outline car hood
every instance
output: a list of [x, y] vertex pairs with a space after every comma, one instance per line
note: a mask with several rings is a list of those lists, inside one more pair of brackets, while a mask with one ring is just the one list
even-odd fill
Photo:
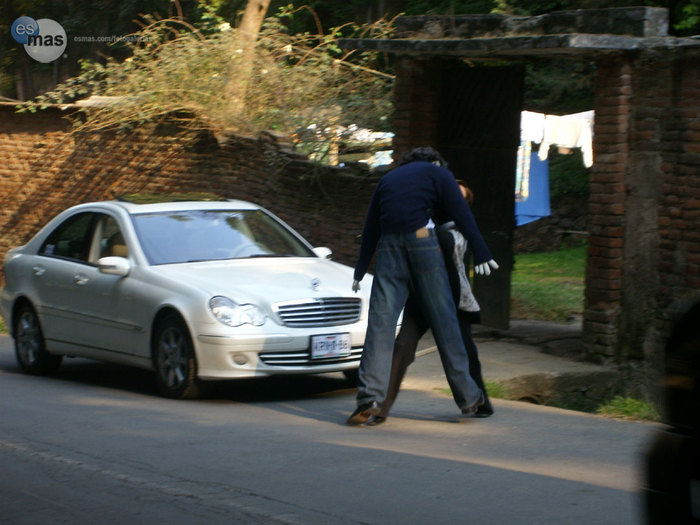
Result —
[[[212, 296], [221, 295], [226, 296], [239, 303], [252, 303], [260, 306], [289, 300], [328, 297], [355, 296], [351, 289], [353, 278], [353, 268], [325, 259], [288, 257], [290, 258], [264, 258], [203, 262], [157, 266], [158, 273], [199, 288]], [[359, 296], [369, 295], [371, 279], [366, 279]]]

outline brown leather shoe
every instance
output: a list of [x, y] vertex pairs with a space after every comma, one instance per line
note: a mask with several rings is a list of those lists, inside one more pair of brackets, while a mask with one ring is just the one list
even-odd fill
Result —
[[360, 425], [366, 423], [371, 416], [375, 416], [379, 414], [381, 410], [381, 405], [376, 401], [370, 401], [370, 402], [359, 405], [355, 411], [351, 415], [345, 423], [349, 425]]

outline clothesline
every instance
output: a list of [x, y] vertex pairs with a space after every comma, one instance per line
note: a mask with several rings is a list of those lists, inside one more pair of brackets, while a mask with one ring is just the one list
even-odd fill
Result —
[[527, 111], [521, 112], [521, 142], [540, 143], [538, 155], [541, 161], [547, 159], [550, 145], [568, 148], [581, 148], [585, 167], [591, 167], [593, 163], [593, 151], [592, 144], [593, 132], [594, 110], [566, 115], [551, 115]]
[[[523, 111], [521, 115], [521, 142], [518, 152], [516, 172], [515, 203], [516, 224], [520, 226], [550, 215], [548, 155], [550, 146], [581, 149], [585, 166], [590, 167], [593, 163], [592, 141], [594, 112], [590, 111], [562, 116]], [[539, 143], [539, 152], [533, 152], [532, 143]]]

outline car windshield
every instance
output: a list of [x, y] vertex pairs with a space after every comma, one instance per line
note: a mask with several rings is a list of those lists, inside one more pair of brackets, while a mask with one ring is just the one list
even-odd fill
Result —
[[285, 227], [272, 217], [261, 210], [190, 210], [181, 211], [141, 214], [132, 215], [134, 226], [144, 252], [150, 264], [154, 265], [214, 260], [262, 257], [314, 257], [313, 251]]

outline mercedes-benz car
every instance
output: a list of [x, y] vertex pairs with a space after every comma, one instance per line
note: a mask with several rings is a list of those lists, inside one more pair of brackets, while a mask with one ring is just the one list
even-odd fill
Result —
[[57, 370], [64, 356], [91, 358], [154, 370], [160, 393], [171, 398], [193, 398], [201, 395], [210, 381], [272, 375], [343, 372], [350, 378], [356, 377], [365, 337], [371, 275], [357, 294], [352, 291], [352, 268], [330, 260], [329, 248], [313, 248], [304, 238], [272, 213], [255, 204], [238, 200], [164, 201], [145, 203], [119, 199], [74, 206], [56, 216], [25, 245], [8, 251], [4, 262], [5, 284], [1, 296], [2, 314], [14, 340], [18, 365], [28, 374], [47, 374]]

